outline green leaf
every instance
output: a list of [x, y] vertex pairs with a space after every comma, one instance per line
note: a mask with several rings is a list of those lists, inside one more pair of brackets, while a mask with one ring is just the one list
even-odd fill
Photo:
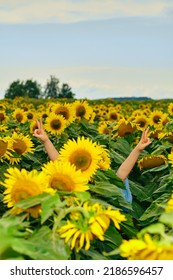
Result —
[[169, 211], [171, 212], [166, 212], [161, 215], [159, 219], [160, 222], [168, 226], [169, 227], [173, 228], [173, 211]]
[[110, 149], [110, 154], [113, 161], [120, 165], [121, 164], [124, 162], [125, 158], [125, 157], [121, 155], [121, 154], [117, 152], [112, 149]]
[[120, 224], [121, 232], [122, 232], [129, 238], [134, 238], [134, 235], [135, 237], [138, 231], [137, 228], [134, 227], [131, 215], [127, 214], [126, 215], [126, 219], [128, 219]]
[[49, 195], [50, 197], [50, 194], [44, 193], [34, 196], [29, 197], [26, 199], [24, 199], [16, 203], [15, 202], [15, 207], [18, 207], [23, 209], [27, 209], [36, 205], [40, 204], [45, 200], [46, 200]]
[[61, 202], [59, 197], [58, 193], [53, 194], [55, 195], [50, 195], [46, 197], [45, 198], [43, 202], [41, 203], [42, 207], [41, 216], [41, 222], [42, 224], [53, 214], [55, 206], [56, 205]]
[[89, 200], [91, 196], [89, 192], [75, 192], [75, 196], [80, 199], [80, 200], [82, 203]]
[[34, 232], [34, 233], [31, 237], [26, 240], [22, 240], [20, 246], [16, 246], [16, 244], [12, 245], [13, 250], [30, 257], [31, 259], [36, 260], [64, 260], [69, 258], [70, 252], [66, 247], [64, 241], [59, 239], [57, 236], [53, 243], [53, 241], [51, 231], [48, 227], [44, 226]]
[[117, 138], [116, 142], [111, 142], [111, 148], [113, 148], [113, 150], [117, 150], [118, 151], [122, 154], [126, 156], [128, 156], [131, 150], [130, 146], [127, 140], [126, 140], [122, 138]]
[[164, 237], [165, 233], [165, 228], [163, 224], [159, 223], [154, 223], [156, 224], [153, 224], [149, 226], [148, 226], [143, 229], [137, 234], [139, 238], [143, 236], [146, 233], [155, 234], [159, 234]]
[[122, 242], [122, 237], [120, 233], [119, 233], [115, 227], [116, 226], [110, 225], [106, 232], [105, 231], [104, 238], [105, 236], [105, 241], [108, 241], [114, 244], [114, 246], [119, 247]]
[[133, 196], [137, 197], [139, 201], [152, 201], [152, 200], [151, 196], [147, 193], [146, 188], [135, 182], [131, 180], [129, 180], [130, 188], [133, 195]]
[[164, 194], [157, 199], [151, 203], [151, 204], [146, 210], [140, 218], [139, 220], [142, 222], [145, 222], [147, 225], [150, 221], [150, 223], [157, 220], [159, 216], [163, 213], [163, 209], [162, 204], [165, 202], [167, 202], [169, 196], [166, 192], [166, 194]]
[[147, 173], [155, 172], [159, 172], [165, 170], [167, 167], [168, 169], [168, 164], [163, 164], [163, 165], [151, 168], [142, 172], [142, 176], [143, 175]]
[[104, 181], [105, 182], [96, 182], [95, 185], [90, 184], [89, 186], [90, 186], [91, 191], [92, 191], [107, 197], [115, 197], [119, 196], [122, 197], [121, 188], [120, 190], [117, 186]]

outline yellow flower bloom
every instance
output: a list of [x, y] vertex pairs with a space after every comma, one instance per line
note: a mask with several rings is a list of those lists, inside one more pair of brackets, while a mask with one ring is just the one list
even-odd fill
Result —
[[70, 164], [69, 162], [62, 162], [56, 161], [52, 162], [52, 161], [43, 166], [42, 170], [49, 178], [49, 184], [51, 188], [62, 191], [77, 192], [82, 192], [90, 188], [87, 186], [88, 180], [82, 174], [80, 170], [76, 170], [75, 166]]
[[81, 120], [81, 119], [85, 119], [89, 120], [91, 116], [92, 112], [93, 111], [91, 105], [90, 107], [87, 101], [76, 100], [78, 101], [76, 101], [72, 104], [75, 112], [75, 115], [76, 119]]
[[8, 121], [8, 117], [4, 110], [0, 110], [0, 123], [6, 123]]
[[144, 168], [151, 168], [159, 166], [167, 163], [167, 159], [162, 155], [158, 155], [156, 156], [152, 155], [150, 156], [146, 156], [142, 158], [142, 159], [138, 161], [138, 165], [141, 171]]
[[173, 103], [170, 103], [168, 107], [168, 111], [171, 116], [173, 115]]
[[99, 145], [100, 150], [101, 152], [100, 151], [101, 156], [101, 160], [98, 162], [99, 168], [99, 169], [104, 170], [108, 170], [110, 168], [111, 162], [110, 157], [108, 151], [103, 145]]
[[84, 137], [80, 137], [76, 140], [78, 141], [72, 140], [68, 140], [68, 141], [61, 149], [59, 154], [60, 154], [58, 159], [63, 162], [69, 162], [75, 166], [77, 170], [81, 170], [83, 176], [84, 176], [89, 179], [93, 176], [99, 167], [99, 164], [98, 164], [101, 159], [100, 149], [98, 145], [94, 143], [89, 139], [85, 139]]
[[94, 235], [92, 233], [89, 228], [83, 226], [83, 228], [78, 228], [77, 224], [70, 222], [72, 221], [67, 220], [67, 223], [58, 230], [58, 232], [60, 235], [60, 237], [65, 239], [65, 243], [71, 242], [70, 243], [70, 247], [71, 249], [75, 248], [78, 253], [80, 251], [83, 246], [85, 250], [88, 250], [90, 247], [90, 241], [94, 239]]
[[14, 132], [11, 138], [13, 142], [12, 146], [13, 152], [14, 150], [17, 155], [18, 156], [10, 156], [9, 160], [11, 164], [17, 163], [21, 160], [21, 156], [26, 154], [29, 153], [33, 153], [34, 150], [33, 145], [33, 144], [30, 137], [28, 136], [24, 136], [22, 133], [18, 134], [15, 132]]
[[8, 129], [6, 125], [2, 124], [0, 124], [0, 132], [6, 132]]
[[149, 125], [157, 127], [161, 125], [162, 120], [163, 116], [163, 112], [158, 110], [154, 110], [154, 111], [150, 113], [148, 120], [149, 120]]
[[119, 224], [124, 221], [126, 221], [126, 219], [124, 215], [119, 212], [121, 211], [117, 210], [113, 210], [109, 207], [108, 209], [104, 211], [105, 215], [106, 215], [112, 220], [114, 224], [117, 229], [120, 229], [120, 225]]
[[19, 108], [15, 109], [15, 110], [12, 115], [13, 119], [18, 123], [25, 123], [27, 121], [27, 117], [25, 111]]
[[72, 104], [68, 104], [66, 103], [62, 104], [58, 103], [59, 104], [54, 104], [54, 105], [51, 109], [56, 115], [60, 115], [64, 117], [64, 118], [67, 122], [69, 124], [75, 120], [75, 113], [74, 106]]
[[[72, 213], [71, 218], [71, 222], [70, 220], [58, 230], [61, 238], [64, 238], [65, 243], [69, 243], [71, 249], [75, 248], [77, 252], [83, 247], [87, 251], [90, 247], [90, 241], [97, 239], [104, 241], [104, 232], [108, 229], [111, 219], [117, 228], [120, 228], [119, 225], [120, 222], [125, 220], [124, 215], [121, 215], [118, 210], [111, 210], [111, 208], [105, 209], [99, 203], [91, 204], [88, 202], [83, 203], [83, 207], [88, 214], [88, 217], [84, 217], [79, 211], [77, 216]], [[116, 224], [115, 222], [116, 219]]]
[[123, 241], [119, 248], [120, 250], [120, 255], [125, 258], [129, 260], [172, 260], [173, 258], [173, 245], [169, 243], [166, 244], [159, 241], [154, 241], [148, 233], [147, 232], [144, 236], [143, 240], [138, 239], [124, 240]]
[[168, 200], [166, 209], [164, 210], [167, 212], [173, 211], [173, 194], [172, 194], [170, 199]]
[[67, 126], [67, 122], [63, 116], [62, 115], [58, 115], [54, 113], [50, 113], [48, 117], [46, 118], [45, 127], [46, 130], [51, 133], [54, 134], [58, 135], [62, 133]]
[[130, 240], [123, 240], [123, 241], [119, 248], [120, 250], [120, 255], [125, 258], [129, 258], [127, 259], [132, 260], [136, 258], [136, 256], [137, 252], [146, 248], [146, 245], [144, 241], [136, 239], [132, 239]]
[[32, 196], [38, 195], [44, 192], [47, 193], [53, 193], [53, 190], [48, 186], [48, 182], [47, 178], [43, 172], [38, 173], [37, 170], [32, 170], [31, 172], [27, 172], [24, 168], [21, 171], [16, 168], [9, 168], [5, 174], [6, 179], [1, 184], [6, 188], [4, 192], [4, 197], [3, 202], [6, 203], [8, 208], [12, 208], [11, 213], [15, 215], [25, 212], [36, 218], [39, 216], [40, 210], [40, 205], [39, 205], [26, 209], [19, 208], [15, 206], [15, 203]]
[[10, 138], [11, 137], [0, 137], [0, 161], [3, 161], [3, 159], [9, 159], [11, 155], [12, 149], [12, 142]]
[[173, 166], [173, 153], [172, 151], [169, 155], [168, 153], [168, 159], [170, 164]]
[[117, 134], [116, 132], [115, 136], [123, 137], [127, 136], [131, 134], [136, 130], [136, 125], [135, 127], [134, 123], [124, 119], [120, 119], [120, 121], [118, 123], [114, 128], [115, 129], [117, 129]]

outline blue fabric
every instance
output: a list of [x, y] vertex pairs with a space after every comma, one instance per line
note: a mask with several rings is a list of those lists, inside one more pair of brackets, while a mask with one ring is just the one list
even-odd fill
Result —
[[121, 191], [123, 195], [124, 199], [131, 203], [132, 203], [132, 195], [130, 190], [128, 178], [126, 178], [124, 182], [123, 182], [125, 186], [126, 189], [123, 190], [122, 188]]

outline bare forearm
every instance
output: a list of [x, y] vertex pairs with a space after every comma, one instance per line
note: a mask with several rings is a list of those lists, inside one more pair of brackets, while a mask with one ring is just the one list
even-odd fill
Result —
[[59, 154], [58, 152], [51, 141], [49, 140], [51, 139], [48, 139], [43, 143], [46, 150], [50, 159], [50, 160], [54, 161], [58, 159]]
[[118, 170], [117, 173], [118, 177], [124, 181], [128, 176], [136, 162], [137, 161], [140, 154], [140, 151], [136, 146], [126, 159], [121, 165]]

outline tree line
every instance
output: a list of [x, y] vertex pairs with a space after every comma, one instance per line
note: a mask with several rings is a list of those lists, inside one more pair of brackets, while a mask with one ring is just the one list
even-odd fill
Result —
[[46, 84], [43, 90], [41, 86], [37, 81], [34, 81], [31, 79], [24, 81], [17, 80], [11, 83], [6, 91], [4, 96], [5, 98], [14, 99], [15, 97], [34, 98], [38, 99], [41, 98], [49, 98], [47, 99], [54, 98], [56, 99], [61, 98], [74, 98], [75, 94], [73, 93], [71, 88], [67, 83], [63, 83], [61, 87], [59, 79], [52, 75], [51, 75]]

